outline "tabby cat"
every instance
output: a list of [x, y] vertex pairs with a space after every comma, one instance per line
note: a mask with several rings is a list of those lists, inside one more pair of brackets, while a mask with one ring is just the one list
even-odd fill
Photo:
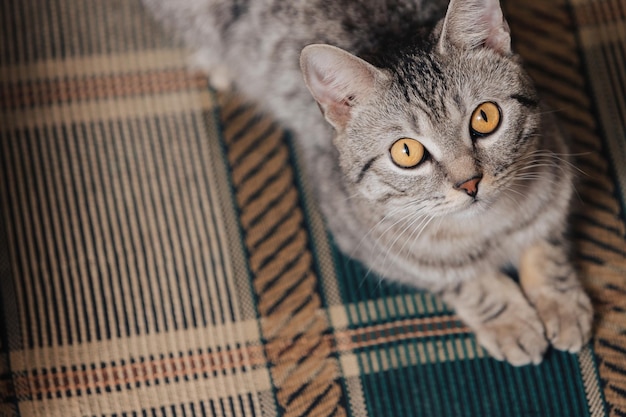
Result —
[[572, 194], [572, 171], [564, 138], [538, 99], [537, 92], [511, 48], [509, 30], [497, 0], [452, 0], [450, 4], [429, 0], [143, 0], [154, 14], [177, 32], [194, 52], [193, 63], [206, 71], [216, 89], [234, 85], [243, 93], [260, 103], [294, 133], [329, 228], [341, 249], [384, 277], [426, 289], [440, 295], [474, 331], [480, 343], [494, 358], [518, 365], [540, 362], [547, 346], [577, 353], [590, 337], [593, 312], [570, 261], [566, 222]]

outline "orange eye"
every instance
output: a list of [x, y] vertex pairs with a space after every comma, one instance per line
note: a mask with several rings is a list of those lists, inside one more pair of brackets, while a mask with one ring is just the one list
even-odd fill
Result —
[[425, 148], [419, 141], [408, 138], [401, 138], [392, 145], [390, 149], [390, 154], [392, 159], [395, 164], [402, 168], [411, 168], [417, 166], [424, 159], [425, 153]]
[[471, 117], [470, 126], [470, 133], [474, 136], [482, 137], [493, 133], [499, 126], [501, 119], [501, 114], [500, 109], [496, 103], [490, 102], [486, 102], [479, 105], [474, 111]]

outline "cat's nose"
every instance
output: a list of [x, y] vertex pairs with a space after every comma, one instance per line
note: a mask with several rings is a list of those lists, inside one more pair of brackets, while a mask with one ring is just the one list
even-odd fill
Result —
[[469, 196], [474, 197], [477, 195], [478, 189], [478, 185], [482, 178], [482, 175], [477, 175], [469, 179], [458, 183], [454, 185], [454, 188], [458, 190], [464, 190]]

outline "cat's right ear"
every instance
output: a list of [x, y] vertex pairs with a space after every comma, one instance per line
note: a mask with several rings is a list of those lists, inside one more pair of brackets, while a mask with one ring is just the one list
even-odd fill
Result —
[[318, 103], [327, 121], [339, 131], [343, 130], [350, 119], [352, 108], [365, 100], [373, 91], [378, 80], [384, 78], [384, 74], [377, 68], [363, 60], [339, 48], [329, 45], [316, 44], [307, 46], [301, 51], [300, 64], [305, 82], [312, 95]]
[[507, 56], [512, 55], [509, 27], [503, 16], [499, 0], [451, 0], [448, 6], [447, 12], [443, 22], [442, 30], [438, 46], [439, 53], [445, 53], [449, 44], [453, 44], [466, 49], [475, 49], [481, 47], [489, 48], [502, 55]]

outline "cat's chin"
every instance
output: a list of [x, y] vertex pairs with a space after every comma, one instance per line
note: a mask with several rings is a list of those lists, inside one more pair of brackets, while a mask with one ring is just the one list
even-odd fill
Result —
[[487, 212], [491, 206], [486, 200], [478, 198], [467, 202], [460, 207], [453, 209], [447, 213], [443, 213], [442, 216], [446, 216], [455, 217], [463, 219], [467, 219], [473, 217], [483, 214]]

